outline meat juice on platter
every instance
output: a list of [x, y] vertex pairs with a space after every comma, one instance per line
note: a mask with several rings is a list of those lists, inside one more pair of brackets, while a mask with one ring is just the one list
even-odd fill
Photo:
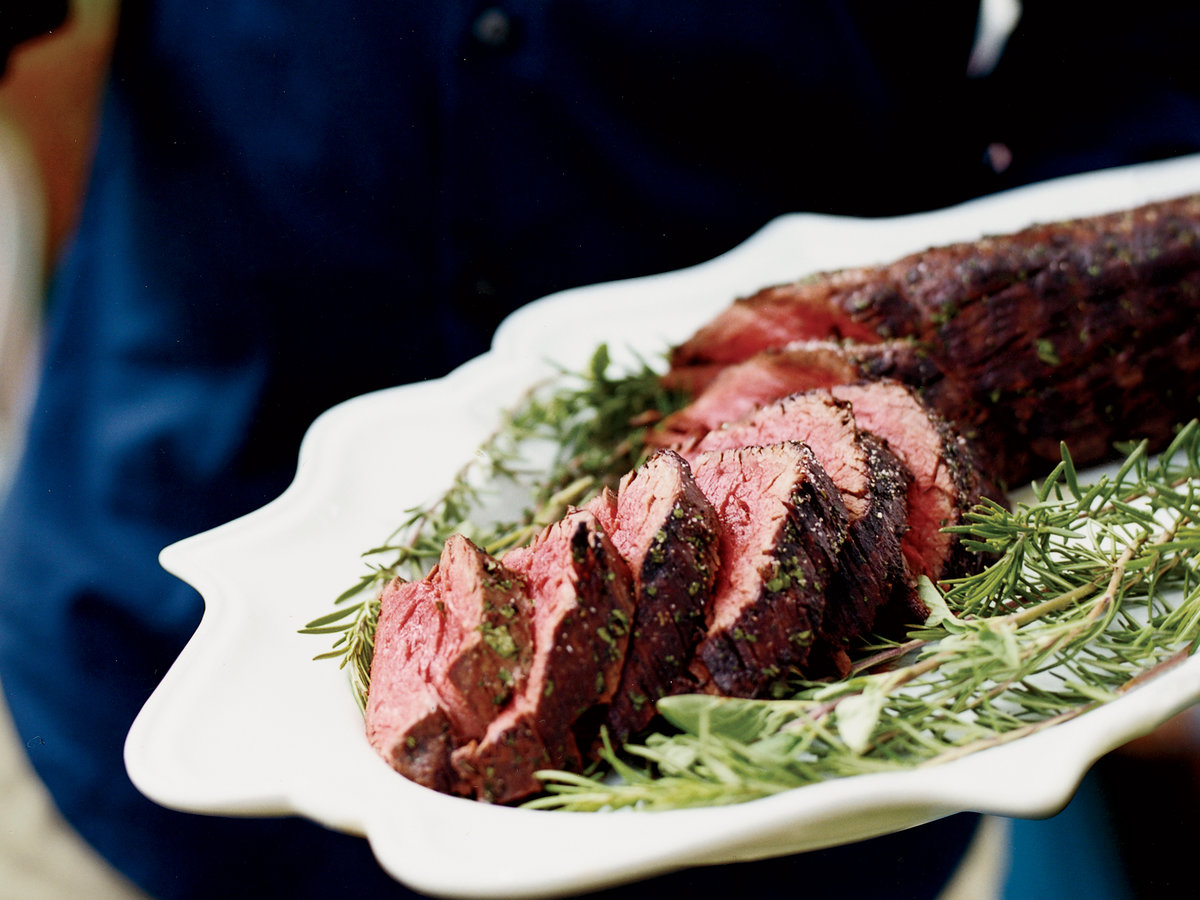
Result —
[[978, 570], [986, 561], [952, 530], [982, 498], [1004, 504], [1006, 489], [1043, 475], [1059, 460], [1063, 441], [1080, 466], [1111, 459], [1115, 441], [1147, 440], [1152, 449], [1167, 445], [1180, 423], [1200, 414], [1200, 195], [1103, 216], [1032, 227], [1014, 234], [927, 250], [886, 265], [818, 274], [740, 299], [672, 351], [663, 382], [686, 392], [690, 402], [646, 433], [646, 462], [523, 545], [495, 558], [460, 536], [447, 542], [438, 565], [423, 580], [391, 582], [382, 595], [365, 721], [370, 742], [397, 771], [430, 788], [496, 802], [515, 802], [539, 793], [541, 769], [580, 771], [596, 760], [603, 734], [621, 742], [648, 728], [661, 698], [687, 693], [750, 698], [780, 697], [796, 677], [836, 679], [849, 673], [857, 644], [869, 634], [901, 635], [928, 614], [917, 580], [941, 583]]

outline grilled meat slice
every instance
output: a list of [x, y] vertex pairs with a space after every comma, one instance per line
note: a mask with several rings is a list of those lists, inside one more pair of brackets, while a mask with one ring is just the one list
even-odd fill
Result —
[[[874, 345], [826, 339], [793, 340], [785, 345], [767, 347], [754, 353], [742, 360], [709, 366], [690, 366], [670, 369], [661, 378], [667, 387], [684, 391], [697, 402], [709, 395], [710, 402], [725, 395], [734, 398], [743, 391], [758, 396], [761, 402], [809, 388], [827, 386], [864, 377], [864, 372], [860, 365], [864, 349]], [[887, 342], [904, 344], [902, 351], [912, 346], [911, 342]], [[726, 416], [725, 421], [737, 416]]]
[[871, 432], [860, 430], [860, 439], [867, 455], [867, 467], [871, 474], [871, 501], [868, 513], [850, 525], [847, 544], [841, 558], [832, 594], [845, 598], [828, 608], [823, 630], [830, 667], [839, 677], [848, 674], [850, 663], [848, 652], [854, 639], [872, 633], [903, 634], [902, 627], [914, 622], [913, 611], [922, 613], [916, 621], [923, 621], [926, 611], [916, 592], [916, 581], [903, 550], [905, 537], [909, 531], [908, 494], [914, 476], [887, 444]]
[[705, 630], [705, 611], [711, 596], [719, 564], [717, 546], [719, 525], [714, 508], [695, 483], [688, 463], [675, 452], [663, 449], [623, 479], [615, 493], [607, 490], [589, 506], [631, 569], [635, 596], [633, 628], [619, 685], [607, 709], [606, 725], [614, 740], [623, 741], [649, 724], [655, 713], [655, 703], [660, 697], [693, 687], [686, 669]]
[[862, 518], [870, 507], [870, 474], [850, 402], [837, 400], [828, 390], [815, 390], [794, 394], [753, 410], [748, 414], [715, 427], [680, 451], [691, 460], [704, 451], [768, 446], [789, 441], [800, 441], [808, 445], [825, 471], [839, 489], [851, 520]]
[[[764, 288], [750, 297], [741, 298], [700, 329], [689, 339], [673, 349], [670, 359], [672, 371], [693, 367], [720, 367], [744, 360], [762, 350], [783, 347], [796, 341], [848, 339], [863, 342], [873, 342], [883, 339], [874, 322], [860, 322], [843, 311], [839, 299], [846, 294], [863, 290], [878, 279], [873, 269], [865, 268], [818, 274], [795, 283]], [[710, 377], [700, 370], [695, 374], [701, 382]], [[678, 370], [675, 377], [687, 380], [688, 374]], [[673, 382], [684, 387], [689, 381], [680, 380]]]
[[761, 407], [740, 420], [710, 431], [686, 452], [693, 456], [700, 452], [748, 446], [766, 446], [785, 441], [802, 441], [808, 445], [841, 494], [848, 516], [848, 533], [828, 585], [819, 641], [814, 646], [816, 667], [844, 673], [848, 667], [847, 646], [872, 630], [879, 610], [890, 603], [910, 610], [916, 600], [910, 596], [915, 588], [901, 551], [901, 540], [908, 528], [906, 492], [912, 477], [894, 455], [873, 435], [859, 431], [850, 403], [836, 399], [828, 390], [811, 390]]
[[393, 767], [415, 781], [438, 790], [459, 793], [465, 790], [450, 761], [455, 746], [482, 735], [502, 705], [523, 685], [533, 654], [528, 627], [529, 601], [523, 580], [458, 534], [447, 541], [437, 566], [420, 582], [393, 581], [384, 590], [377, 627], [366, 716], [368, 739]]
[[[959, 524], [965, 512], [986, 495], [1003, 500], [1003, 494], [983, 479], [968, 443], [922, 401], [913, 390], [897, 382], [882, 380], [832, 387], [833, 396], [850, 403], [859, 426], [883, 439], [913, 477], [906, 492], [909, 529], [902, 541], [902, 549], [914, 576], [925, 575], [935, 582], [976, 570], [983, 562], [978, 555], [967, 550], [955, 536], [941, 531], [945, 526]], [[922, 619], [926, 612], [920, 605], [913, 613]]]
[[696, 482], [715, 507], [722, 527], [719, 548], [721, 565], [707, 622], [707, 634], [698, 649], [694, 666], [700, 681], [711, 681], [710, 689], [731, 696], [752, 697], [766, 695], [794, 670], [803, 667], [822, 625], [826, 592], [846, 538], [847, 514], [840, 493], [806, 444], [792, 442], [698, 454], [692, 466]]
[[583, 748], [590, 748], [602, 718], [593, 713], [604, 708], [616, 692], [634, 611], [629, 569], [591, 513], [578, 509], [547, 528], [528, 546], [511, 551], [502, 559], [505, 566], [518, 574], [527, 585], [532, 604], [533, 655], [527, 679], [481, 737], [456, 749], [452, 765], [478, 798], [500, 803], [519, 799], [541, 789], [534, 772], [542, 768], [581, 768]]
[[[736, 421], [758, 407], [799, 392], [885, 377], [918, 390], [924, 400], [950, 422], [974, 420], [973, 401], [959, 385], [947, 379], [913, 339], [897, 339], [871, 344], [814, 340], [795, 342], [784, 347], [762, 350], [744, 361], [716, 369], [712, 380], [698, 388], [688, 406], [667, 417], [646, 439], [655, 446], [679, 447], [725, 423]], [[675, 374], [669, 371], [664, 378], [671, 381]]]
[[714, 378], [705, 385], [691, 384], [691, 400], [687, 406], [669, 416], [646, 438], [658, 446], [677, 446], [692, 436], [705, 434], [723, 424], [741, 418], [759, 406], [801, 391], [859, 380], [866, 374], [853, 348], [833, 341], [801, 341], [779, 348], [763, 350], [745, 360], [716, 370]]

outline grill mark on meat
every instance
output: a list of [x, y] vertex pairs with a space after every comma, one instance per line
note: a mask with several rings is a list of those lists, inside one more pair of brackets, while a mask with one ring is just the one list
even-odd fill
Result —
[[693, 457], [701, 452], [748, 446], [764, 446], [786, 441], [804, 441], [841, 493], [848, 517], [848, 532], [826, 592], [825, 610], [820, 629], [821, 640], [813, 652], [819, 657], [814, 668], [845, 673], [850, 665], [846, 650], [854, 640], [872, 631], [879, 609], [893, 603], [910, 610], [915, 602], [914, 585], [901, 550], [901, 540], [908, 527], [906, 493], [911, 477], [899, 460], [873, 435], [859, 431], [850, 402], [836, 399], [829, 390], [813, 390], [764, 406], [740, 420], [709, 432], [685, 453]]
[[[1067, 440], [1078, 463], [1086, 465], [1111, 457], [1114, 441], [1149, 436], [1157, 447], [1169, 439], [1173, 424], [1200, 411], [1200, 337], [1196, 329], [1200, 301], [1200, 196], [1192, 196], [1107, 216], [1027, 229], [1012, 237], [983, 240], [978, 256], [951, 269], [931, 266], [928, 283], [947, 282], [956, 273], [965, 286], [958, 294], [950, 286], [921, 296], [925, 321], [919, 336], [948, 378], [969, 387], [982, 413], [970, 426], [1001, 440], [989, 464], [999, 478], [1011, 484], [1025, 482], [1058, 462], [1060, 440]], [[1114, 389], [1114, 377], [1129, 375], [1150, 386], [1144, 392]], [[1176, 388], [1173, 407], [1160, 399]]]
[[699, 646], [694, 666], [701, 681], [709, 679], [718, 692], [732, 696], [764, 696], [794, 670], [803, 666], [821, 627], [826, 591], [846, 534], [847, 514], [838, 490], [806, 445], [791, 442], [777, 445], [708, 452], [697, 456], [692, 469], [697, 483], [716, 508], [722, 527], [720, 543], [721, 566], [708, 619], [707, 635]]
[[[791, 284], [768, 287], [733, 304], [672, 351], [672, 366], [738, 362], [761, 350], [800, 340], [845, 337], [868, 343], [899, 336], [928, 338], [974, 307], [973, 318], [993, 321], [995, 333], [1006, 334], [1014, 330], [1013, 309], [1018, 320], [1048, 320], [1061, 311], [1070, 314], [1082, 328], [1079, 342], [1093, 351], [1122, 336], [1126, 321], [1123, 314], [1110, 321], [1111, 304], [1070, 308], [1078, 298], [1120, 297], [1139, 287], [1173, 287], [1194, 275], [1200, 254], [1200, 194], [1101, 216], [1033, 226], [1014, 233], [938, 247], [912, 254], [888, 265], [816, 274]], [[1016, 295], [1031, 297], [1032, 304], [1012, 303]]]
[[[1114, 440], [1149, 437], [1154, 448], [1160, 450], [1177, 423], [1200, 415], [1200, 317], [1182, 329], [1175, 336], [1165, 336], [1149, 345], [1130, 344], [1113, 351], [1112, 356], [1025, 396], [1010, 398], [1007, 404], [1025, 442], [1014, 439], [1005, 443], [1010, 457], [1024, 465], [1009, 464], [1016, 476], [1026, 481], [1044, 468], [1043, 461], [1058, 459], [1060, 439], [1066, 439], [1080, 466], [1109, 457]], [[1022, 458], [1017, 455], [1023, 448], [1027, 451]]]
[[534, 773], [541, 768], [579, 769], [584, 759], [581, 751], [593, 744], [600, 721], [587, 715], [603, 709], [617, 688], [634, 611], [630, 576], [627, 566], [591, 513], [578, 509], [547, 528], [528, 546], [508, 552], [502, 562], [526, 581], [532, 599], [533, 658], [525, 684], [478, 739], [456, 749], [451, 760], [458, 774], [480, 799], [501, 803], [519, 799], [542, 789]]
[[589, 506], [631, 569], [635, 601], [633, 627], [620, 682], [607, 711], [606, 724], [613, 739], [621, 742], [650, 723], [656, 712], [654, 704], [661, 697], [693, 687], [686, 669], [705, 630], [705, 611], [711, 597], [719, 563], [717, 546], [719, 526], [715, 509], [694, 482], [688, 462], [674, 452], [663, 449], [622, 480], [616, 492], [606, 490]]
[[425, 579], [416, 582], [392, 581], [383, 591], [366, 714], [368, 740], [396, 769], [421, 784], [449, 793], [465, 790], [450, 762], [454, 747], [482, 735], [499, 708], [523, 685], [531, 661], [531, 639], [526, 623], [530, 606], [523, 581], [459, 534], [448, 539], [439, 562]]

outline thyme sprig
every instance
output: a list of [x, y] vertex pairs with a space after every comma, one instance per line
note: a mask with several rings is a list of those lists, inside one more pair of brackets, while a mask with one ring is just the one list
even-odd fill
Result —
[[[429, 502], [406, 511], [403, 520], [382, 543], [363, 552], [368, 570], [333, 602], [334, 610], [306, 624], [300, 633], [337, 636], [331, 648], [316, 659], [335, 659], [348, 671], [359, 706], [365, 706], [381, 589], [394, 578], [422, 578], [437, 560], [448, 537], [461, 532], [493, 555], [525, 543], [544, 527], [562, 517], [571, 505], [580, 504], [639, 465], [646, 455], [645, 429], [684, 404], [684, 395], [665, 388], [651, 363], [640, 358], [631, 372], [612, 374], [613, 363], [606, 345], [601, 344], [582, 373], [560, 369], [551, 379], [532, 388], [499, 424], [453, 478], [448, 488]], [[501, 513], [516, 506], [523, 510], [516, 518], [505, 518]]]
[[745, 700], [692, 695], [664, 698], [658, 710], [673, 728], [618, 750], [606, 744], [603, 755], [617, 778], [556, 772], [541, 773], [549, 793], [528, 803], [534, 808], [584, 810], [630, 806], [657, 809], [739, 802], [830, 778], [939, 763], [1028, 735], [1117, 699], [1149, 676], [1192, 655], [1200, 638], [1200, 423], [1191, 422], [1160, 457], [1152, 461], [1144, 444], [1132, 447], [1116, 472], [1082, 484], [1065, 446], [1061, 463], [1034, 491], [1033, 499], [1009, 510], [995, 503], [978, 506], [955, 531], [972, 547], [997, 555], [983, 572], [949, 582], [943, 591], [924, 581], [921, 590], [932, 615], [903, 642], [878, 646], [847, 678], [831, 683], [797, 682], [793, 697], [780, 700]]

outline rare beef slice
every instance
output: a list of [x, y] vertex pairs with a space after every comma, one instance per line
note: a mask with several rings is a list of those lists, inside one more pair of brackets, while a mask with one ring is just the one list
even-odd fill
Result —
[[697, 483], [716, 509], [721, 525], [720, 551], [721, 566], [707, 620], [706, 634], [697, 651], [693, 668], [706, 689], [732, 696], [749, 697], [766, 696], [805, 665], [823, 622], [825, 595], [846, 537], [847, 513], [839, 492], [808, 447], [797, 442], [702, 453], [695, 457], [693, 471]]
[[367, 735], [371, 743], [393, 767], [416, 782], [444, 792], [461, 793], [467, 790], [450, 761], [456, 746], [481, 736], [497, 713], [524, 684], [532, 658], [532, 642], [528, 627], [529, 601], [524, 580], [457, 534], [447, 541], [437, 566], [421, 581], [393, 580], [382, 593], [366, 712]]
[[[921, 400], [913, 390], [896, 382], [881, 380], [834, 387], [831, 393], [850, 404], [859, 427], [881, 438], [912, 475], [906, 492], [908, 528], [902, 541], [902, 548], [913, 576], [925, 575], [935, 582], [976, 571], [983, 563], [981, 556], [967, 550], [955, 535], [944, 532], [944, 527], [962, 524], [964, 514], [986, 495], [1003, 502], [1003, 493], [983, 477], [969, 444]], [[926, 611], [918, 605], [912, 615], [920, 622]]]
[[[692, 399], [693, 410], [685, 409], [667, 418], [667, 431], [691, 431], [689, 420], [694, 418], [707, 427], [739, 417], [748, 408], [734, 409], [730, 415], [724, 411], [725, 402], [742, 403], [749, 397], [752, 403], [761, 403], [803, 390], [862, 378], [857, 350], [873, 345], [814, 339], [792, 341], [784, 345], [766, 347], [745, 358], [725, 365], [708, 367], [686, 367], [669, 369], [661, 378], [667, 387], [685, 391]], [[911, 342], [902, 342], [905, 349], [912, 346]]]
[[906, 494], [911, 476], [895, 456], [874, 435], [860, 431], [849, 402], [836, 399], [828, 390], [809, 390], [760, 407], [741, 419], [710, 431], [684, 453], [693, 456], [701, 452], [747, 446], [766, 446], [786, 441], [801, 441], [808, 445], [841, 494], [848, 516], [848, 532], [829, 582], [819, 638], [814, 645], [815, 667], [844, 673], [848, 666], [847, 649], [858, 639], [872, 631], [879, 610], [890, 604], [910, 608], [915, 587], [900, 546], [908, 527]]
[[671, 352], [672, 383], [682, 386], [704, 384], [722, 367], [744, 360], [764, 349], [779, 348], [798, 341], [848, 339], [866, 343], [883, 339], [874, 321], [861, 322], [844, 311], [840, 302], [842, 295], [861, 290], [879, 279], [872, 269], [862, 268], [817, 274], [794, 283], [769, 287], [736, 301]]
[[705, 611], [711, 597], [719, 565], [718, 548], [719, 524], [715, 509], [696, 485], [687, 462], [671, 450], [662, 450], [623, 478], [616, 492], [606, 491], [589, 505], [630, 567], [636, 600], [633, 627], [619, 686], [607, 710], [606, 725], [614, 741], [624, 741], [650, 723], [658, 698], [693, 687], [687, 667], [705, 631]]
[[[758, 407], [799, 392], [877, 378], [890, 378], [915, 388], [950, 409], [965, 402], [914, 341], [893, 340], [872, 344], [813, 340], [795, 342], [783, 347], [762, 350], [745, 360], [720, 369], [707, 385], [689, 385], [690, 403], [668, 417], [646, 437], [653, 445], [674, 447], [723, 424], [742, 418]], [[663, 378], [670, 384], [676, 372], [671, 370]]]
[[525, 581], [532, 601], [532, 659], [527, 678], [481, 737], [458, 748], [453, 755], [453, 767], [478, 798], [499, 803], [514, 801], [541, 790], [535, 772], [547, 768], [579, 769], [618, 685], [634, 613], [631, 577], [627, 566], [591, 512], [578, 509], [544, 530], [529, 546], [508, 552], [502, 562]]

